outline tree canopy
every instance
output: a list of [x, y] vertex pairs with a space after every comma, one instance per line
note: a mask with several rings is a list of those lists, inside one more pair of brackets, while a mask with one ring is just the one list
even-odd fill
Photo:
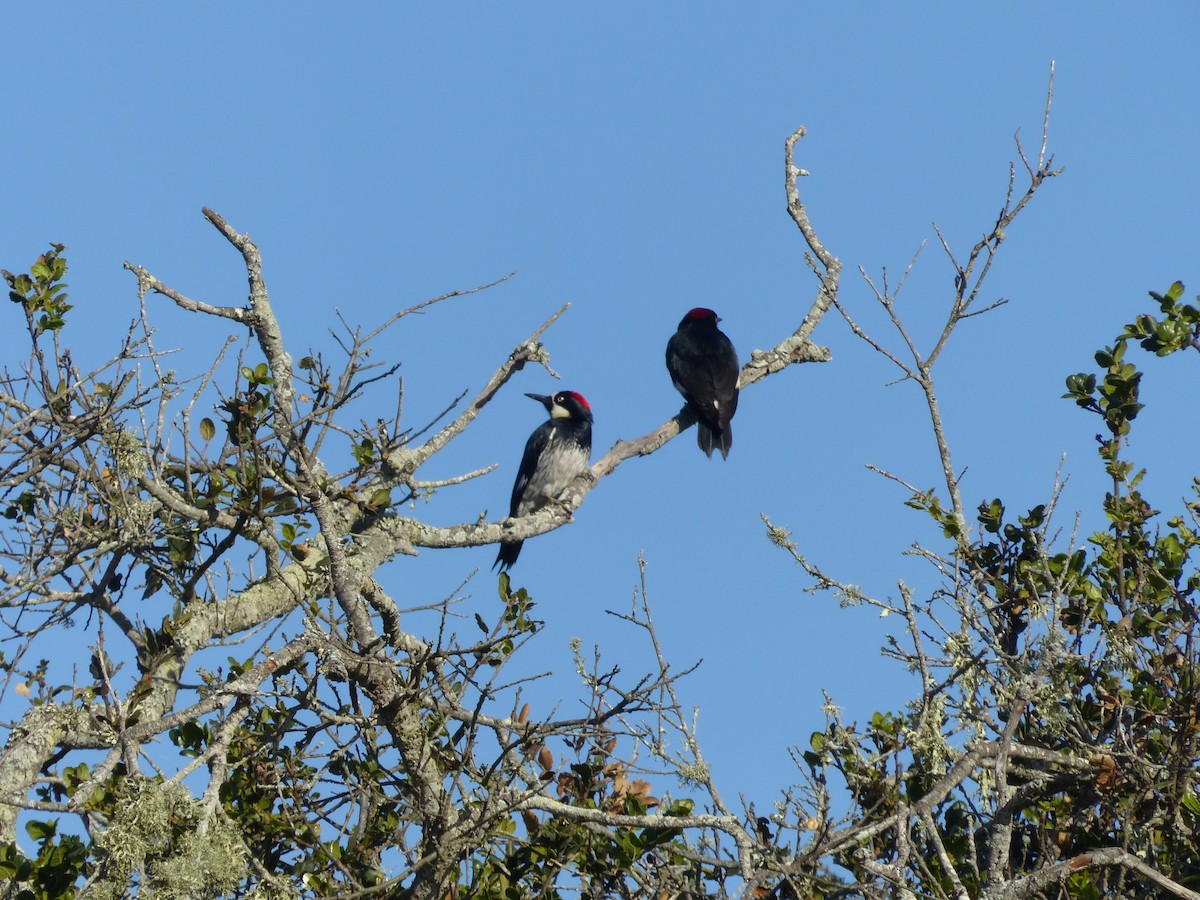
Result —
[[[804, 555], [785, 526], [764, 519], [765, 536], [801, 566], [807, 587], [847, 605], [870, 604], [901, 624], [883, 651], [920, 685], [907, 706], [846, 717], [831, 697], [811, 738], [793, 751], [798, 779], [765, 811], [720, 794], [698, 739], [685, 676], [663, 653], [645, 583], [625, 621], [646, 648], [646, 672], [632, 676], [579, 648], [562, 696], [581, 687], [581, 712], [534, 708], [508, 663], [532, 647], [547, 612], [504, 572], [496, 601], [459, 616], [453, 596], [432, 607], [437, 628], [414, 631], [387, 585], [414, 551], [533, 539], [566, 523], [623, 463], [657, 451], [695, 421], [687, 407], [641, 438], [619, 442], [579, 476], [557, 502], [527, 517], [437, 526], [408, 513], [408, 502], [483, 473], [428, 480], [421, 472], [527, 364], [549, 366], [544, 340], [561, 309], [503, 358], [473, 399], [420, 428], [402, 419], [356, 419], [363, 398], [393, 400], [395, 361], [379, 362], [378, 338], [415, 311], [452, 301], [459, 291], [413, 306], [372, 329], [345, 325], [338, 361], [289, 347], [273, 313], [258, 246], [212, 209], [203, 214], [240, 256], [249, 284], [244, 305], [195, 299], [140, 265], [128, 263], [142, 308], [123, 343], [105, 364], [84, 372], [72, 360], [66, 247], [54, 243], [27, 268], [3, 272], [28, 355], [10, 359], [0, 382], [0, 629], [4, 690], [28, 698], [0, 754], [0, 895], [13, 898], [161, 896], [348, 897], [686, 896], [1019, 898], [1200, 895], [1196, 613], [1197, 503], [1162, 514], [1144, 494], [1131, 440], [1154, 359], [1200, 347], [1200, 311], [1174, 283], [1064, 383], [1084, 427], [1097, 426], [1098, 462], [1112, 486], [1098, 502], [1108, 525], [1089, 535], [1060, 536], [1053, 524], [1059, 494], [1015, 513], [1001, 498], [965, 499], [938, 403], [934, 368], [960, 322], [991, 309], [984, 286], [1007, 234], [1048, 179], [1058, 175], [1044, 135], [1035, 155], [1020, 146], [999, 211], [978, 242], [959, 255], [941, 240], [954, 277], [943, 328], [928, 347], [911, 336], [897, 302], [904, 283], [866, 281], [894, 329], [890, 339], [869, 333], [839, 294], [842, 263], [821, 240], [799, 193], [798, 130], [785, 141], [785, 193], [817, 290], [798, 327], [742, 366], [742, 391], [794, 364], [831, 359], [810, 337], [831, 309], [920, 390], [944, 482], [936, 488], [903, 485], [932, 527], [914, 546], [938, 582], [925, 596], [900, 583], [895, 597], [874, 597]], [[222, 350], [196, 379], [181, 379], [155, 342], [147, 297], [225, 322], [244, 350]], [[54, 683], [47, 663], [64, 628], [83, 626], [92, 645], [83, 683]]]

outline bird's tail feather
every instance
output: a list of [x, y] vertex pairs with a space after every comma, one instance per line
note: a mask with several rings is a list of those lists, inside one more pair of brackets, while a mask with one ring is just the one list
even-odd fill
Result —
[[495, 569], [498, 565], [502, 571], [509, 569], [514, 565], [519, 555], [523, 541], [516, 541], [514, 542], [502, 542], [499, 546], [499, 551], [495, 562], [492, 568]]
[[727, 459], [729, 451], [732, 445], [732, 431], [729, 425], [719, 432], [714, 429], [703, 421], [697, 421], [697, 443], [710, 459], [714, 450], [719, 450], [723, 459]]

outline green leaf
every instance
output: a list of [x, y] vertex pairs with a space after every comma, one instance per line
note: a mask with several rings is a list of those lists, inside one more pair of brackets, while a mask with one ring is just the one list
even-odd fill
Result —
[[33, 820], [25, 824], [25, 830], [34, 840], [41, 841], [48, 840], [54, 837], [56, 833], [56, 823], [36, 820]]
[[1200, 800], [1192, 790], [1187, 790], [1182, 797], [1182, 803], [1185, 808], [1194, 815], [1200, 816]]
[[205, 417], [200, 421], [199, 431], [202, 438], [206, 442], [212, 439], [215, 434], [215, 424], [211, 418]]
[[978, 520], [987, 532], [995, 534], [999, 531], [1004, 511], [1004, 506], [998, 498], [991, 501], [980, 503]]
[[694, 808], [694, 802], [690, 799], [684, 798], [673, 802], [670, 807], [665, 813], [669, 816], [690, 816]]

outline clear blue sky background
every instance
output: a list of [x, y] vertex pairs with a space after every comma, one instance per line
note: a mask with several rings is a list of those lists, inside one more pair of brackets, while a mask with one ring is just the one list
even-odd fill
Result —
[[[841, 298], [881, 338], [893, 343], [855, 269], [899, 273], [922, 241], [929, 241], [902, 299], [902, 312], [928, 344], [951, 299], [951, 271], [932, 234], [935, 221], [961, 257], [992, 223], [1003, 199], [1015, 130], [1037, 151], [1050, 61], [1058, 62], [1050, 146], [1066, 174], [1052, 181], [1010, 231], [985, 295], [1011, 303], [962, 327], [938, 368], [944, 414], [968, 503], [1001, 495], [1014, 510], [1046, 499], [1062, 452], [1072, 479], [1059, 522], [1069, 531], [1075, 508], [1094, 526], [1100, 480], [1090, 419], [1061, 398], [1064, 375], [1091, 367], [1091, 353], [1176, 278], [1198, 287], [1200, 90], [1193, 57], [1200, 17], [1196, 4], [861, 4], [672, 2], [649, 4], [251, 4], [7, 5], [0, 13], [4, 50], [0, 267], [25, 268], [50, 240], [68, 244], [75, 311], [68, 334], [80, 365], [109, 356], [138, 307], [127, 258], [191, 296], [229, 305], [245, 299], [241, 260], [199, 215], [208, 204], [261, 244], [274, 305], [297, 358], [312, 346], [333, 353], [334, 310], [372, 327], [401, 307], [519, 270], [508, 284], [403, 321], [376, 350], [403, 363], [408, 423], [420, 426], [463, 390], [474, 392], [508, 353], [565, 300], [574, 306], [545, 338], [564, 386], [584, 392], [594, 407], [596, 452], [656, 427], [680, 407], [663, 365], [663, 345], [688, 307], [713, 306], [743, 358], [792, 332], [815, 295], [799, 235], [784, 211], [783, 139], [801, 123], [810, 129], [796, 160], [813, 174], [800, 184], [821, 239], [846, 265]], [[659, 634], [676, 664], [704, 663], [681, 687], [684, 701], [701, 707], [701, 743], [726, 794], [765, 802], [796, 777], [786, 750], [823, 725], [820, 690], [828, 689], [853, 721], [902, 702], [915, 686], [877, 651], [893, 621], [802, 593], [807, 579], [765, 536], [759, 513], [791, 527], [803, 553], [835, 576], [887, 596], [901, 579], [928, 591], [931, 572], [902, 553], [916, 539], [937, 547], [940, 539], [899, 488], [864, 469], [874, 463], [924, 487], [940, 481], [920, 398], [831, 314], [814, 337], [833, 351], [831, 364], [795, 367], [744, 392], [729, 461], [704, 459], [690, 431], [649, 459], [630, 461], [588, 497], [572, 525], [528, 544], [513, 575], [535, 595], [547, 624], [524, 665], [555, 672], [541, 698], [577, 695], [568, 642], [576, 635], [635, 677], [651, 663], [645, 644], [604, 610], [628, 610], [642, 551]], [[523, 443], [543, 412], [520, 394], [560, 387], [531, 366], [423, 474], [442, 478], [497, 462], [501, 469], [413, 511], [439, 525], [503, 514]], [[1195, 469], [1195, 392], [1165, 403], [1197, 371], [1194, 359], [1153, 366], [1138, 446], [1155, 506], [1174, 510]], [[476, 609], [496, 611], [492, 547], [399, 559], [382, 577], [403, 606], [435, 602], [479, 567], [467, 590]], [[160, 346], [181, 346], [179, 373], [198, 372], [226, 331], [154, 299]], [[381, 393], [362, 416], [388, 416], [394, 402]], [[0, 715], [17, 716], [25, 701], [8, 694]]]

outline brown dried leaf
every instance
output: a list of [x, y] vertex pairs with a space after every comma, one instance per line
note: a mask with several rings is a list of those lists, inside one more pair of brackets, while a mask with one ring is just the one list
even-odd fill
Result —
[[[557, 789], [561, 799], [574, 794], [575, 782], [575, 778], [569, 773], [565, 772], [559, 774], [557, 778]], [[547, 773], [548, 778], [551, 773]]]
[[659, 799], [650, 794], [651, 788], [651, 784], [643, 779], [635, 779], [630, 786], [629, 793], [639, 798], [647, 808], [653, 808], [659, 805]]
[[1098, 789], [1110, 789], [1116, 786], [1119, 776], [1117, 762], [1113, 757], [1107, 754], [1097, 754], [1091, 758], [1090, 763], [1096, 771], [1095, 782]]
[[540, 822], [535, 814], [529, 810], [521, 810], [521, 816], [527, 833], [533, 834], [540, 828]]

